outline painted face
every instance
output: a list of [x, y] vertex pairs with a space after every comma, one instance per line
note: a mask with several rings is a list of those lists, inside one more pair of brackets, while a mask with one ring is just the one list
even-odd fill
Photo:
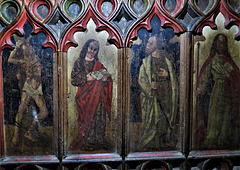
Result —
[[219, 54], [223, 54], [224, 52], [225, 49], [226, 51], [226, 46], [225, 48], [226, 42], [225, 44], [226, 38], [222, 35], [221, 34], [218, 38], [217, 46], [217, 50]]
[[99, 46], [98, 48], [98, 42], [96, 41], [94, 41], [90, 43], [88, 47], [88, 51], [87, 52], [86, 57], [91, 60], [94, 59], [95, 55], [97, 54]]
[[147, 43], [146, 48], [146, 53], [149, 54], [150, 54], [157, 50], [157, 44], [156, 37], [154, 36], [152, 37], [150, 37]]

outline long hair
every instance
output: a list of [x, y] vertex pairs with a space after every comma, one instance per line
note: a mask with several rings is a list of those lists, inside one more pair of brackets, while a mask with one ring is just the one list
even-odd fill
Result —
[[228, 40], [226, 36], [226, 35], [219, 33], [221, 34], [217, 34], [214, 38], [211, 48], [210, 53], [210, 57], [213, 58], [216, 54], [218, 52], [218, 48], [217, 44], [220, 42], [218, 41], [220, 36], [223, 36], [224, 38], [224, 42], [223, 40], [224, 46], [223, 55], [227, 56], [225, 57], [230, 57], [230, 55], [228, 49]]
[[96, 55], [94, 56], [95, 60], [99, 61], [97, 60], [100, 60], [98, 58], [99, 46], [99, 42], [97, 40], [93, 39], [89, 39], [84, 45], [80, 53], [80, 56], [79, 57], [84, 59], [85, 58], [88, 51], [88, 47], [90, 43], [95, 41], [95, 43], [96, 41], [98, 45], [98, 49]]

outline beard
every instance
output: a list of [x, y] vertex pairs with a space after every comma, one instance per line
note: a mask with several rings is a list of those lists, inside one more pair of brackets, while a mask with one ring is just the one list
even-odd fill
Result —
[[146, 48], [145, 51], [145, 56], [148, 56], [152, 54], [155, 50]]
[[222, 55], [226, 53], [226, 48], [218, 48], [217, 50], [217, 54], [218, 54]]
[[146, 54], [144, 54], [146, 57], [152, 54], [152, 52], [147, 50], [146, 49], [144, 53]]

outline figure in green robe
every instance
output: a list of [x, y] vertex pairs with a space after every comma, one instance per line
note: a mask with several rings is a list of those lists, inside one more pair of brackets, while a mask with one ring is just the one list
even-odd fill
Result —
[[229, 146], [229, 142], [232, 144], [237, 144], [238, 142], [239, 117], [240, 81], [240, 74], [239, 69], [232, 59], [228, 51], [228, 44], [227, 37], [223, 34], [219, 34], [214, 38], [211, 50], [210, 55], [204, 63], [200, 71], [198, 79], [198, 86], [197, 90], [198, 100], [199, 101], [197, 109], [199, 118], [198, 122], [204, 122], [204, 124], [198, 126], [199, 128], [197, 136], [201, 136], [202, 139], [198, 140], [204, 142], [197, 142], [205, 148], [214, 149], [222, 149], [227, 146]]
[[166, 52], [159, 47], [157, 42], [158, 38], [157, 36], [150, 37], [146, 46], [146, 53], [148, 57], [143, 59], [143, 63], [140, 69], [139, 78], [139, 83], [142, 91], [141, 94], [142, 120], [142, 133], [141, 137], [140, 142], [141, 147], [148, 149], [158, 149], [165, 148], [169, 144], [167, 138], [170, 134], [175, 121], [176, 115], [176, 102], [177, 98], [176, 93], [177, 86], [176, 79], [172, 65], [170, 61], [166, 56]]

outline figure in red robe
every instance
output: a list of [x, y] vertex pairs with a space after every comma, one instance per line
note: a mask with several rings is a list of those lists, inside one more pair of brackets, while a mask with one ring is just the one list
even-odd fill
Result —
[[197, 96], [197, 133], [195, 134], [196, 138], [195, 141], [198, 146], [204, 149], [220, 149], [229, 148], [229, 144], [233, 147], [238, 146], [239, 140], [239, 125], [240, 121], [239, 116], [240, 92], [240, 73], [239, 69], [235, 63], [232, 59], [228, 51], [228, 44], [227, 37], [223, 34], [219, 34], [214, 38], [213, 43], [211, 48], [210, 57], [207, 58], [202, 67], [198, 79], [198, 83], [196, 92]]
[[99, 42], [93, 39], [89, 39], [84, 45], [79, 58], [75, 61], [73, 69], [71, 75], [71, 82], [73, 86], [78, 86], [78, 90], [75, 97], [78, 114], [78, 135], [75, 139], [71, 144], [69, 149], [73, 151], [81, 149], [88, 150], [94, 150], [106, 147], [105, 131], [106, 123], [106, 117], [111, 118], [112, 89], [112, 80], [110, 75], [104, 66], [98, 60]]

